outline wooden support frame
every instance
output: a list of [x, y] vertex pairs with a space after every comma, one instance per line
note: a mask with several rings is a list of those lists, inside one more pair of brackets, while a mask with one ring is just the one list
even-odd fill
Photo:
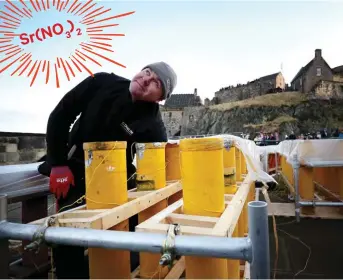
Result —
[[[51, 216], [49, 217], [56, 217], [56, 222], [55, 226], [64, 227], [84, 228], [101, 229], [106, 230], [126, 220], [144, 210], [148, 208], [178, 192], [182, 191], [181, 182], [173, 182], [171, 183], [167, 183], [167, 187], [153, 191], [145, 191], [137, 192], [135, 189], [128, 192], [129, 201], [122, 205], [109, 209], [87, 210], [85, 205]], [[30, 223], [42, 225], [46, 219], [46, 218], [41, 219]]]
[[214, 236], [231, 237], [236, 226], [241, 213], [243, 213], [243, 208], [248, 197], [251, 185], [245, 182], [243, 182], [239, 187], [235, 195], [227, 194], [225, 196], [225, 201], [226, 207], [220, 218], [204, 216], [200, 216], [186, 215], [182, 213], [183, 199], [181, 199], [171, 205], [162, 211], [137, 226], [136, 227], [136, 231], [143, 232], [148, 232], [167, 233], [170, 223], [176, 223], [180, 224], [180, 234], [185, 235], [197, 235]]
[[[224, 237], [232, 237], [235, 228], [238, 224], [240, 217], [244, 216], [245, 209], [247, 202], [251, 199], [250, 194], [251, 189], [254, 182], [249, 183], [243, 180], [235, 194], [225, 194], [225, 210], [219, 218], [215, 217], [189, 215], [183, 214], [183, 198], [177, 201], [168, 207], [137, 226], [136, 227], [137, 232], [167, 233], [170, 224], [180, 224], [180, 235], [187, 235], [213, 236]], [[173, 266], [167, 275], [164, 279], [179, 279], [183, 274], [185, 270], [185, 260], [182, 256]], [[242, 263], [245, 264], [240, 266], [241, 274], [241, 278], [246, 279], [250, 279], [250, 265], [247, 261]], [[139, 268], [131, 275], [133, 279], [139, 279]], [[248, 223], [245, 219], [244, 223]], [[247, 232], [243, 235], [246, 236]]]
[[[249, 184], [244, 181], [239, 185], [236, 194], [225, 194], [225, 203], [226, 207], [223, 213], [219, 218], [203, 216], [182, 215], [183, 199], [177, 201], [136, 227], [136, 231], [167, 233], [170, 223], [177, 223], [181, 225], [181, 234], [196, 235], [221, 236], [231, 237], [240, 217], [243, 213], [244, 207], [249, 199], [249, 192], [253, 183]], [[82, 228], [92, 228], [106, 230], [140, 212], [165, 199], [179, 192], [182, 192], [182, 187], [180, 181], [168, 182], [166, 187], [155, 191], [143, 191], [139, 192], [135, 189], [128, 191], [129, 201], [125, 204], [109, 209], [87, 210], [85, 205], [80, 206], [70, 210], [50, 216], [51, 217], [57, 217], [55, 226]], [[179, 279], [183, 274], [185, 270], [185, 264], [184, 259], [182, 256], [174, 265], [165, 278], [166, 279]], [[249, 280], [249, 263], [246, 262], [241, 268], [241, 277]], [[131, 275], [131, 279], [139, 279], [139, 266]], [[46, 218], [31, 222], [31, 224], [43, 224]]]

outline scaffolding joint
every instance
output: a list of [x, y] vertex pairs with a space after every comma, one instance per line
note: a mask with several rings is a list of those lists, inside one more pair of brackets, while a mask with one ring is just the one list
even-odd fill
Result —
[[180, 234], [180, 225], [176, 224], [171, 224], [168, 229], [167, 235], [166, 239], [162, 248], [162, 255], [160, 259], [159, 264], [163, 266], [169, 266], [169, 268], [171, 268], [173, 264], [174, 260], [180, 259], [179, 258], [179, 256], [176, 256], [175, 243], [175, 239], [176, 235]]
[[42, 226], [37, 229], [33, 236], [33, 241], [24, 247], [24, 250], [27, 251], [32, 251], [36, 254], [38, 254], [40, 249], [40, 247], [44, 242], [45, 244], [45, 232], [47, 229], [47, 228], [56, 224], [56, 217], [52, 216], [47, 218]]

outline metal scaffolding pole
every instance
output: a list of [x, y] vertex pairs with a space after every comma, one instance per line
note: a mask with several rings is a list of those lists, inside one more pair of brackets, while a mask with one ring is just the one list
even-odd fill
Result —
[[268, 217], [267, 203], [263, 201], [252, 201], [248, 203], [249, 225], [249, 236], [253, 245], [253, 256], [250, 268], [250, 275], [251, 279], [270, 279], [270, 263], [269, 240]]
[[293, 158], [291, 166], [293, 167], [293, 177], [294, 181], [295, 197], [295, 212], [296, 222], [300, 222], [300, 207], [301, 207], [300, 203], [299, 184], [299, 173], [300, 163], [299, 163], [297, 155], [294, 155]]
[[[10, 260], [9, 246], [8, 239], [6, 238], [0, 238], [0, 279], [8, 279], [9, 277], [9, 258]], [[7, 217], [7, 197], [1, 194], [0, 199], [0, 225], [6, 223]]]
[[[60, 227], [50, 227], [44, 228], [38, 225], [10, 223], [6, 221], [7, 205], [6, 196], [1, 196], [1, 207], [0, 240], [14, 239], [15, 240], [34, 240], [38, 235], [43, 242], [50, 244], [61, 244], [75, 246], [104, 248], [135, 251], [140, 252], [144, 251], [146, 252], [159, 253], [163, 251], [167, 236], [166, 234], [139, 232], [105, 231], [106, 230], [87, 229]], [[232, 238], [204, 236], [186, 236], [178, 235], [175, 239], [175, 252], [177, 255], [194, 256], [204, 256], [233, 259], [239, 259], [251, 261], [252, 255], [252, 245], [249, 238]], [[0, 255], [3, 256], [3, 250]], [[4, 258], [1, 258], [2, 263]], [[0, 249], [4, 250], [4, 247]]]
[[[11, 223], [6, 221], [7, 215], [7, 196], [0, 196], [0, 245], [1, 243], [0, 252], [0, 274], [1, 278], [8, 278], [9, 260], [8, 243], [8, 239], [36, 241], [37, 243], [37, 238], [48, 244], [55, 244], [88, 247], [92, 247], [157, 253], [163, 252], [165, 243], [168, 237], [167, 234], [140, 232], [131, 232], [113, 231], [60, 227], [47, 227], [36, 225]], [[236, 237], [232, 238], [223, 237], [175, 235], [174, 252], [177, 255], [188, 256], [202, 256], [218, 258], [237, 259], [248, 261], [251, 265], [251, 276], [253, 279], [270, 278], [268, 218], [267, 203], [262, 201], [253, 201], [248, 203], [249, 219], [249, 237], [241, 238]]]
[[300, 201], [299, 204], [301, 206], [311, 206], [316, 207], [320, 206], [331, 207], [339, 207], [343, 206], [343, 202], [339, 202], [323, 201]]
[[[61, 227], [48, 227], [43, 234], [42, 239], [49, 244], [55, 244], [88, 247], [127, 250], [139, 252], [146, 252], [159, 253], [163, 251], [165, 241], [167, 237], [165, 234], [140, 232], [105, 231], [105, 230], [88, 229]], [[207, 256], [220, 258], [239, 259], [251, 261], [252, 248], [251, 243], [248, 238], [233, 238], [202, 236], [180, 236], [175, 237], [175, 251], [177, 255], [194, 256]], [[4, 222], [0, 224], [0, 238], [10, 238], [16, 240], [33, 240], [34, 234], [42, 228], [36, 225], [22, 224]]]

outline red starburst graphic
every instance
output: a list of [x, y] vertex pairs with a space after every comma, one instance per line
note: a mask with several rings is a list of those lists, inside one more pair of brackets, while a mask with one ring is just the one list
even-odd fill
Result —
[[[33, 85], [38, 74], [45, 74], [45, 85], [49, 82], [51, 77], [55, 79], [56, 87], [60, 87], [60, 75], [65, 74], [68, 81], [78, 73], [84, 71], [93, 76], [92, 70], [85, 66], [85, 62], [90, 61], [98, 66], [102, 66], [98, 59], [103, 59], [121, 67], [126, 68], [124, 65], [106, 56], [106, 52], [113, 53], [112, 46], [110, 42], [114, 36], [126, 36], [124, 34], [109, 33], [105, 31], [112, 27], [120, 25], [109, 21], [133, 14], [135, 11], [125, 13], [112, 16], [105, 16], [111, 9], [104, 9], [104, 6], [99, 7], [91, 0], [78, 3], [78, 0], [71, 1], [53, 0], [32, 0], [25, 2], [22, 0], [16, 5], [9, 0], [6, 0], [5, 11], [0, 11], [0, 53], [4, 54], [4, 58], [0, 60], [0, 74], [7, 70], [13, 65], [19, 65], [11, 74], [26, 75], [31, 78], [30, 88]], [[79, 49], [77, 49], [66, 59], [58, 57], [50, 63], [50, 60], [33, 60], [31, 52], [26, 53], [19, 45], [13, 44], [13, 40], [22, 34], [16, 34], [15, 30], [19, 28], [23, 18], [32, 18], [32, 12], [33, 8], [37, 12], [43, 12], [52, 9], [59, 11], [63, 11], [80, 17], [80, 24], [84, 25], [90, 40], [79, 44]], [[42, 31], [43, 38], [51, 33], [51, 29]], [[70, 34], [74, 30], [74, 26], [72, 22], [68, 21], [71, 26]], [[53, 27], [55, 34], [57, 34], [57, 25]], [[81, 32], [79, 28], [74, 31]], [[24, 40], [29, 41], [29, 37]], [[36, 37], [39, 38], [36, 32]]]

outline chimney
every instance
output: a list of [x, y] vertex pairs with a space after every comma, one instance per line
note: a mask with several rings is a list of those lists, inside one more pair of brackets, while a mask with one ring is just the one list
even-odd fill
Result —
[[320, 49], [316, 49], [315, 52], [315, 58], [318, 59], [322, 57], [322, 50]]
[[197, 96], [197, 88], [195, 88], [194, 91], [194, 95]]

